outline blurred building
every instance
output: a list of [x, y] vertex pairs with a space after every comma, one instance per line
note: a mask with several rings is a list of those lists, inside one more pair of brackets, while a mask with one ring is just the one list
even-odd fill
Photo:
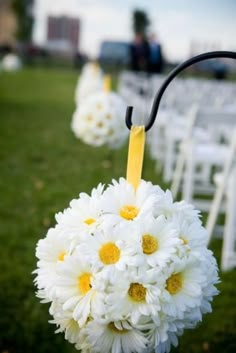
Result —
[[78, 52], [80, 32], [80, 20], [77, 18], [75, 18], [64, 16], [57, 17], [53, 16], [49, 16], [47, 20], [47, 48], [52, 51], [64, 52], [66, 54], [72, 54]]
[[17, 22], [17, 18], [12, 8], [11, 1], [9, 0], [0, 0], [0, 47], [12, 47], [15, 45], [16, 41]]

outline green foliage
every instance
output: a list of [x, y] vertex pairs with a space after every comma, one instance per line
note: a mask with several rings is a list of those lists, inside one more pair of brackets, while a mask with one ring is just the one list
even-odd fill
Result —
[[[49, 323], [48, 306], [39, 302], [35, 295], [32, 271], [36, 268], [35, 248], [37, 241], [46, 234], [48, 228], [55, 224], [54, 214], [64, 209], [72, 198], [78, 197], [80, 192], [88, 192], [100, 182], [108, 183], [113, 179], [125, 175], [127, 152], [127, 146], [117, 151], [111, 152], [104, 148], [94, 148], [83, 144], [76, 140], [70, 129], [71, 116], [74, 108], [73, 96], [78, 74], [71, 71], [44, 70], [40, 69], [31, 70], [26, 69], [17, 73], [1, 73], [0, 88], [0, 117], [1, 121], [0, 138], [0, 244], [0, 352], [17, 353], [76, 353], [74, 347], [65, 341], [62, 334], [54, 335], [55, 327]], [[213, 313], [204, 317], [203, 322], [197, 329], [185, 333], [176, 352], [183, 353], [197, 353], [201, 352], [214, 353], [231, 353], [235, 351], [236, 319], [235, 290], [236, 272], [232, 271], [220, 276], [222, 281], [219, 287], [221, 294], [215, 299]], [[146, 152], [143, 178], [157, 184], [161, 183], [160, 176], [156, 175], [154, 165]], [[219, 260], [221, 244], [217, 239], [212, 246]]]
[[17, 37], [18, 39], [23, 41], [27, 41], [31, 40], [32, 29], [33, 23], [33, 19], [30, 6], [31, 6], [33, 1], [31, 0], [12, 0], [12, 7], [16, 14], [18, 21]]
[[150, 22], [149, 18], [147, 14], [144, 10], [136, 9], [133, 13], [133, 29], [134, 33], [138, 33], [144, 35], [145, 38], [147, 34], [147, 30], [149, 26]]

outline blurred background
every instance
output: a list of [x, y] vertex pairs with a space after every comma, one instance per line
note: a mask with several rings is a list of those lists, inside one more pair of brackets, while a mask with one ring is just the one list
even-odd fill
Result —
[[[113, 89], [123, 96], [127, 104], [133, 104], [142, 122], [148, 115], [154, 94], [169, 71], [182, 61], [200, 53], [213, 50], [236, 50], [236, 0], [168, 0], [142, 0], [118, 0], [113, 2], [106, 0], [0, 0], [0, 243], [0, 353], [20, 353], [75, 352], [74, 347], [64, 340], [62, 334], [54, 335], [55, 327], [49, 323], [48, 307], [36, 298], [32, 272], [36, 267], [35, 249], [37, 241], [46, 234], [48, 228], [55, 225], [54, 214], [67, 207], [71, 199], [77, 197], [80, 192], [88, 192], [100, 182], [109, 183], [111, 179], [125, 176], [127, 145], [112, 152], [105, 147], [94, 148], [84, 144], [73, 136], [70, 126], [72, 114], [75, 108], [74, 93], [83, 65], [92, 60], [98, 62], [104, 72], [111, 75]], [[236, 117], [235, 95], [236, 91], [236, 61], [227, 59], [213, 59], [195, 65], [182, 74], [163, 104], [160, 121], [148, 136], [148, 147], [146, 153], [143, 177], [165, 188], [172, 187], [174, 171], [180, 152], [179, 147], [186, 137], [182, 132], [190, 119], [189, 110], [196, 103], [200, 109], [213, 107], [218, 112], [229, 112]], [[213, 238], [210, 247], [214, 252], [221, 268], [219, 289], [221, 293], [214, 302], [212, 314], [205, 317], [202, 324], [195, 330], [187, 332], [181, 337], [179, 347], [172, 352], [191, 353], [205, 352], [212, 353], [224, 352], [231, 353], [236, 351], [235, 254], [236, 225], [230, 228], [230, 241], [227, 246], [233, 250], [233, 260], [226, 264], [222, 260], [225, 255], [225, 230]], [[214, 142], [211, 133], [206, 137], [211, 143], [224, 144], [225, 152], [221, 163], [210, 164], [211, 156], [202, 165], [202, 174], [198, 178], [205, 188], [195, 192], [208, 202], [209, 207], [202, 207], [204, 225], [207, 221], [218, 185], [214, 180], [213, 172], [224, 172], [226, 158], [232, 151], [232, 133], [235, 128], [235, 120], [227, 126], [225, 114], [221, 116], [220, 132], [225, 131], [224, 135], [214, 132]], [[229, 194], [235, 199], [235, 161], [231, 158], [230, 163], [231, 173], [225, 174], [224, 185], [231, 185], [224, 195], [223, 213], [216, 219], [223, 229], [230, 213], [230, 222], [236, 224], [236, 215], [229, 212], [236, 206]], [[193, 196], [186, 190], [184, 179], [177, 196], [186, 198], [195, 204]], [[202, 145], [207, 141], [204, 136], [200, 141]], [[214, 149], [212, 155], [217, 156], [218, 150]], [[162, 146], [157, 145], [156, 141], [162, 141]], [[170, 125], [173, 133], [169, 137]]]
[[[159, 0], [158, 3], [151, 1], [147, 4], [143, 1], [118, 1], [114, 4], [101, 0], [97, 6], [94, 1], [64, 0], [53, 1], [43, 0], [1, 0], [0, 16], [0, 51], [2, 55], [10, 51], [15, 51], [22, 57], [27, 64], [34, 64], [55, 65], [59, 64], [79, 66], [89, 59], [97, 59], [104, 63], [114, 65], [118, 67], [130, 65], [132, 60], [130, 52], [130, 45], [135, 38], [135, 32], [143, 32], [147, 39], [153, 37], [162, 44], [163, 57], [168, 65], [172, 65], [189, 57], [205, 51], [216, 50], [235, 50], [235, 27], [234, 14], [236, 3], [232, 0], [228, 0], [223, 3], [219, 0], [211, 0], [196, 2], [192, 1], [180, 0], [177, 6], [174, 0], [167, 1]], [[224, 65], [225, 70], [235, 72], [235, 63], [231, 61]], [[202, 64], [202, 70], [213, 72], [214, 64]], [[139, 13], [135, 23], [132, 15], [136, 9]]]

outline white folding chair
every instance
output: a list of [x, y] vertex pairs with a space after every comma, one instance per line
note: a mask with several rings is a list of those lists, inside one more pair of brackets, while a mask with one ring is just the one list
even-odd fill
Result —
[[212, 238], [217, 219], [223, 199], [225, 199], [225, 223], [223, 235], [223, 240], [221, 262], [221, 266], [222, 270], [228, 270], [236, 266], [236, 128], [233, 134], [231, 143], [228, 150], [227, 158], [225, 161], [224, 168], [222, 174], [217, 175], [216, 181], [217, 187], [211, 206], [207, 221], [206, 226], [208, 233], [208, 244]]
[[[182, 144], [178, 158], [171, 188], [174, 197], [176, 197], [177, 193], [180, 189], [182, 179], [183, 179], [182, 198], [188, 202], [193, 203], [199, 208], [204, 211], [209, 210], [210, 202], [205, 197], [196, 199], [195, 194], [205, 195], [209, 195], [213, 193], [215, 188], [210, 179], [213, 167], [217, 167], [222, 169], [228, 152], [227, 144], [223, 143], [214, 139], [217, 135], [217, 139], [221, 139], [221, 126], [228, 126], [229, 132], [235, 125], [236, 117], [236, 113], [221, 111], [216, 111], [197, 108], [193, 113], [187, 137]], [[210, 136], [209, 141], [198, 141], [194, 136], [194, 129], [199, 126], [206, 129]]]

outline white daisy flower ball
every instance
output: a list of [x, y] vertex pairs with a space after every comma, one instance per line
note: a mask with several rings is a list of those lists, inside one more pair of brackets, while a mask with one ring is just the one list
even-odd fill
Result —
[[82, 78], [86, 77], [87, 78], [99, 75], [101, 76], [103, 73], [98, 63], [94, 61], [93, 61], [86, 63], [83, 67], [81, 72], [81, 76]]
[[89, 97], [77, 108], [73, 115], [72, 122], [72, 129], [75, 135], [87, 144], [94, 146], [99, 146], [106, 145], [111, 148], [116, 148], [122, 145], [128, 136], [128, 131], [125, 127], [125, 122], [124, 118], [126, 110], [126, 104], [120, 96], [113, 92], [100, 92]]
[[2, 70], [10, 72], [19, 71], [17, 70], [21, 69], [22, 65], [21, 59], [15, 54], [8, 54], [3, 57], [1, 65]]
[[197, 212], [192, 206], [182, 202], [174, 203], [169, 191], [165, 192], [158, 186], [142, 180], [136, 190], [123, 177], [106, 187], [100, 184], [92, 190], [91, 195], [81, 193], [78, 199], [72, 200], [66, 210], [56, 215], [57, 226], [50, 229], [44, 239], [39, 240], [36, 250], [38, 260], [35, 281], [37, 296], [44, 303], [51, 303], [49, 312], [52, 317], [51, 323], [56, 325], [56, 332], [64, 333], [66, 339], [83, 353], [163, 353], [169, 353], [172, 346], [178, 346], [178, 337], [182, 335], [185, 329], [192, 329], [201, 321], [204, 314], [211, 312], [211, 302], [218, 293], [215, 285], [219, 282], [217, 264], [212, 252], [206, 248], [207, 235]]

